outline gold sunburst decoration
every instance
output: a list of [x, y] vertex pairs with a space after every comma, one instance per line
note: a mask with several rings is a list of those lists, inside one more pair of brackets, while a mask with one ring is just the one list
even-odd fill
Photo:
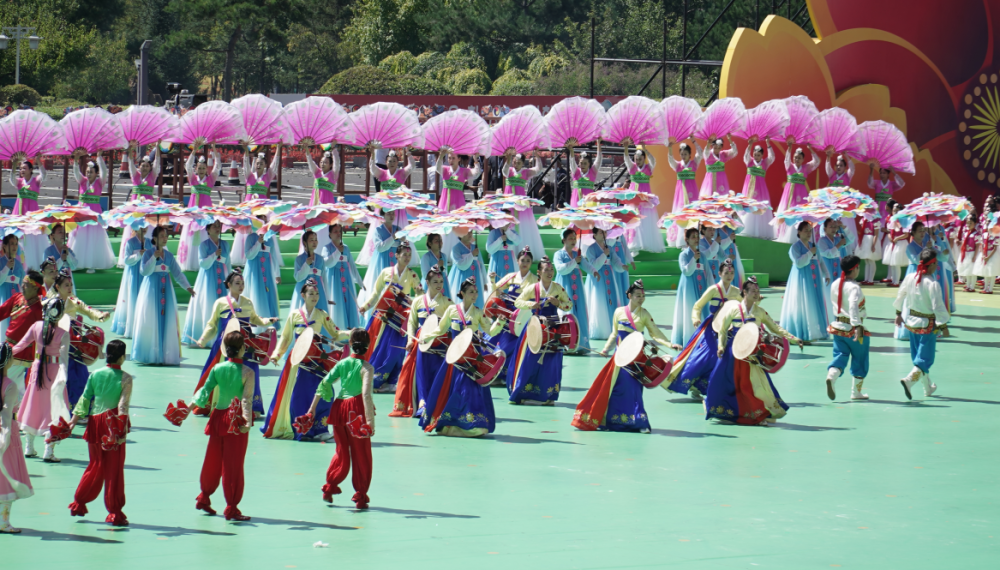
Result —
[[1000, 187], [1000, 84], [1000, 77], [997, 73], [989, 74], [984, 73], [969, 86], [961, 102], [959, 130], [959, 143], [962, 147], [962, 157], [976, 178], [981, 182]]

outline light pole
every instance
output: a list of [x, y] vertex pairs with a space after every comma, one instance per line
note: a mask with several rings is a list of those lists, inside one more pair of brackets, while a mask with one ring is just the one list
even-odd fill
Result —
[[14, 39], [16, 43], [16, 67], [15, 84], [19, 84], [20, 46], [20, 40], [26, 38], [29, 44], [29, 48], [33, 50], [37, 50], [39, 46], [40, 37], [34, 35], [35, 28], [31, 27], [16, 26], [14, 27], [3, 27], [3, 33], [0, 33], [0, 50], [7, 49], [9, 40]]

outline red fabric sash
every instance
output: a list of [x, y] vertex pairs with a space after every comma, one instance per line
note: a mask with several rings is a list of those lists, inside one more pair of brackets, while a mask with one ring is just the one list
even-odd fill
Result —
[[428, 433], [435, 430], [437, 422], [441, 415], [449, 399], [454, 367], [451, 365], [447, 365], [446, 373], [443, 381], [442, 386], [435, 403], [433, 412], [431, 415], [431, 420], [424, 431]]
[[406, 355], [403, 362], [397, 383], [393, 408], [388, 415], [391, 417], [412, 417], [414, 412], [414, 393], [417, 350], [411, 350]]
[[599, 372], [592, 385], [577, 407], [571, 425], [583, 431], [596, 431], [605, 421], [610, 395], [616, 379], [616, 366], [612, 357]]

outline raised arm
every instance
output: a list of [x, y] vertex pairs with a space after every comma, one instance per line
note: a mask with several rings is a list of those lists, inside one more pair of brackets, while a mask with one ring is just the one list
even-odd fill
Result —
[[774, 163], [775, 159], [775, 155], [773, 146], [771, 144], [769, 138], [765, 143], [767, 147], [768, 151], [766, 158], [765, 156], [763, 167], [765, 170]]
[[130, 179], [135, 179], [138, 175], [138, 170], [133, 158], [131, 150], [126, 152], [127, 163], [129, 170]]
[[645, 151], [646, 160], [648, 161], [651, 171], [656, 169], [656, 160], [654, 156], [647, 150], [648, 151]]
[[194, 181], [196, 180], [196, 175], [195, 164], [196, 156], [194, 152], [188, 155], [188, 159], [185, 161], [185, 171], [189, 181], [189, 184], [194, 185]]
[[[71, 159], [72, 167], [72, 173], [78, 185], [83, 179], [83, 175], [80, 170], [79, 165], [79, 161], [75, 159]], [[13, 167], [12, 172], [13, 174]]]
[[[763, 308], [756, 307], [755, 314], [756, 318], [772, 333], [783, 337], [791, 341], [799, 341], [796, 337], [777, 324]], [[725, 336], [720, 334], [720, 337]]]
[[451, 254], [452, 263], [461, 270], [464, 271], [469, 269], [475, 260], [475, 257], [470, 250], [463, 253], [459, 248], [466, 249], [463, 244], [460, 243], [453, 247]]
[[306, 158], [307, 166], [308, 170], [311, 175], [315, 175], [315, 174], [319, 169], [315, 162], [313, 160], [310, 152], [308, 150], [304, 153]]
[[896, 188], [895, 190], [897, 191], [901, 189], [905, 186], [905, 182], [904, 181], [898, 173], [894, 173], [894, 180], [896, 184]]
[[101, 180], [107, 180], [108, 174], [108, 170], [102, 154], [99, 152], [96, 158], [96, 162], [98, 169], [99, 176]]
[[382, 177], [383, 169], [377, 166], [376, 161], [376, 156], [373, 151], [370, 156], [369, 165], [369, 171], [372, 177], [376, 180], [382, 181]]

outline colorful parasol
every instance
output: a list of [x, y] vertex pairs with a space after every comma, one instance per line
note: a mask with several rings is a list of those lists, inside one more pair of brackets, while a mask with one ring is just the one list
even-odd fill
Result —
[[44, 235], [46, 232], [47, 224], [23, 215], [5, 214], [0, 214], [0, 228], [2, 228], [2, 236], [15, 235], [20, 239], [25, 235]]
[[[710, 209], [699, 207], [686, 207], [679, 211], [666, 214], [659, 219], [657, 223], [658, 227], [666, 229], [674, 225], [684, 228], [704, 226], [715, 228], [728, 227], [734, 229], [742, 227], [742, 223], [723, 209]], [[695, 202], [687, 206], [698, 204]]]
[[368, 209], [355, 204], [340, 203], [332, 204], [318, 204], [310, 207], [305, 214], [305, 229], [315, 230], [337, 224], [347, 227], [356, 223], [371, 224], [382, 224], [383, 218]]
[[452, 210], [449, 214], [479, 223], [484, 229], [488, 227], [498, 228], [518, 223], [518, 219], [498, 208], [483, 207], [476, 204], [468, 204], [456, 210]]
[[1000, 211], [993, 212], [986, 213], [986, 228], [991, 234], [996, 235], [1000, 235]]
[[601, 203], [621, 203], [637, 207], [656, 207], [659, 203], [659, 199], [655, 194], [624, 188], [609, 189], [599, 190], [586, 195], [584, 198], [586, 205]]
[[247, 233], [255, 231], [263, 226], [263, 222], [248, 212], [241, 209], [237, 206], [212, 205], [214, 206], [185, 208], [182, 213], [194, 217], [189, 224], [194, 229], [203, 229], [216, 222], [221, 222], [223, 231], [233, 229], [240, 233]]
[[158, 225], [173, 223], [189, 223], [197, 217], [183, 212], [184, 208], [178, 204], [144, 200], [135, 200], [124, 204], [101, 214], [102, 218], [109, 227], [121, 227], [130, 226], [133, 230]]
[[925, 193], [922, 197], [918, 198], [906, 206], [897, 214], [890, 219], [896, 221], [905, 229], [910, 228], [915, 221], [920, 221], [927, 227], [952, 223], [962, 221], [973, 211], [973, 206], [966, 198], [959, 196], [930, 193]]
[[397, 238], [405, 238], [413, 242], [418, 240], [432, 233], [441, 234], [453, 233], [457, 236], [463, 236], [472, 231], [483, 231], [486, 227], [478, 220], [463, 216], [455, 216], [453, 212], [428, 215], [422, 215], [395, 233]]
[[730, 213], [761, 213], [772, 210], [770, 204], [766, 201], [753, 199], [749, 197], [731, 191], [725, 195], [713, 195], [688, 204], [685, 208], [697, 209], [701, 208], [707, 211], [714, 210], [724, 211]]
[[240, 203], [237, 208], [245, 210], [255, 216], [264, 215], [279, 214], [289, 210], [296, 206], [295, 202], [263, 198], [257, 198]]
[[839, 209], [845, 212], [844, 217], [861, 217], [869, 220], [876, 219], [879, 215], [878, 207], [874, 200], [866, 194], [846, 187], [829, 187], [811, 191], [808, 199], [809, 203], [819, 203], [835, 209]]
[[503, 194], [488, 196], [472, 203], [480, 207], [504, 210], [512, 210], [523, 211], [529, 208], [544, 205], [544, 201], [524, 196]]
[[632, 206], [616, 206], [604, 204], [605, 205], [582, 206], [574, 208], [565, 208], [538, 218], [538, 225], [547, 225], [557, 229], [572, 227], [584, 230], [596, 228], [604, 230], [609, 238], [617, 237], [627, 229], [637, 228], [642, 218]]
[[25, 215], [31, 219], [47, 225], [63, 224], [67, 234], [79, 226], [95, 225], [101, 223], [100, 213], [80, 204], [75, 205], [64, 204], [60, 205], [49, 205]]
[[770, 224], [776, 228], [780, 228], [784, 225], [794, 228], [799, 224], [804, 221], [808, 222], [815, 226], [821, 224], [826, 220], [831, 218], [836, 219], [843, 217], [853, 217], [850, 215], [845, 215], [845, 210], [824, 204], [816, 203], [807, 203], [787, 209], [784, 212], [776, 213]]
[[296, 206], [291, 209], [274, 216], [258, 230], [258, 234], [263, 235], [265, 242], [276, 236], [282, 240], [287, 240], [295, 238], [302, 235], [306, 219], [305, 216], [310, 210], [310, 206]]
[[424, 195], [415, 193], [403, 186], [393, 190], [382, 191], [371, 196], [360, 205], [374, 208], [378, 208], [384, 211], [406, 210], [408, 215], [416, 217], [422, 214], [429, 214], [437, 211], [436, 204]]

